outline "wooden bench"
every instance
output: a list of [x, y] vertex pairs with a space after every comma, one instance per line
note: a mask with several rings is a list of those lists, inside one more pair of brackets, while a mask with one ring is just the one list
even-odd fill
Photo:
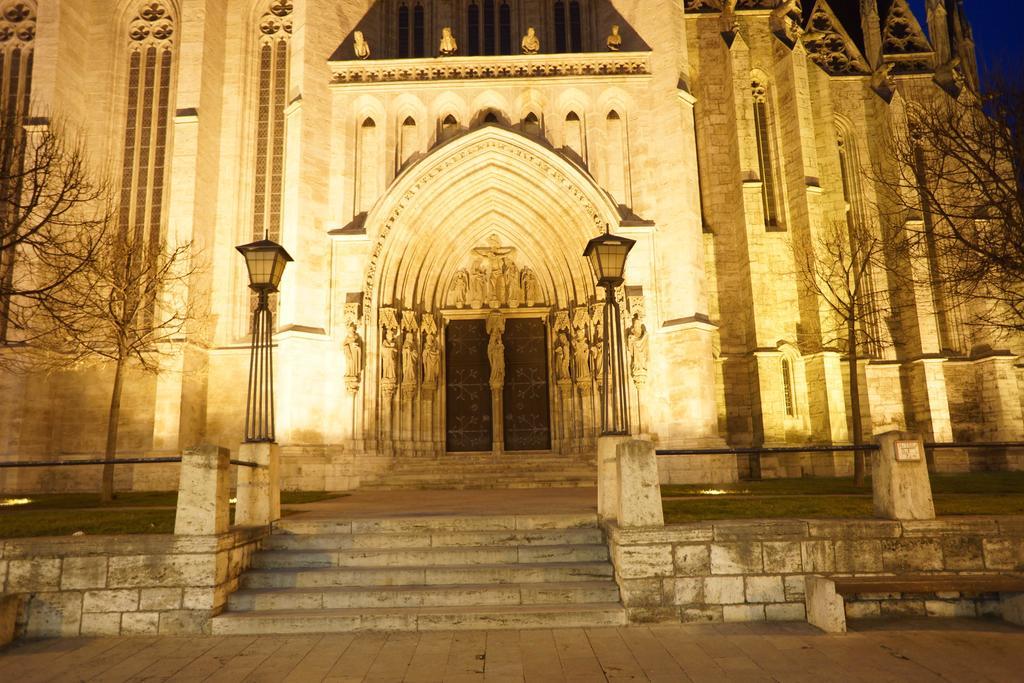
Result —
[[1024, 575], [1010, 574], [994, 575], [915, 575], [860, 577], [836, 577], [808, 576], [806, 582], [805, 601], [808, 622], [828, 633], [843, 633], [847, 631], [845, 598], [865, 594], [911, 594], [920, 595], [950, 593], [975, 594], [999, 594], [1004, 620], [1024, 626]]
[[8, 594], [6, 595], [0, 595], [0, 649], [11, 642], [14, 638], [19, 605], [19, 599], [17, 595]]

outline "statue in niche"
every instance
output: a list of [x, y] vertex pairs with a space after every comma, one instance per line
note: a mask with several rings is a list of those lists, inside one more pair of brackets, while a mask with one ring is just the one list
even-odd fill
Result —
[[439, 50], [441, 56], [452, 56], [456, 55], [458, 51], [458, 47], [452, 31], [451, 27], [444, 27], [442, 30], [442, 35]]
[[505, 351], [501, 333], [498, 329], [492, 329], [488, 346], [488, 357], [491, 371], [490, 376], [490, 385], [492, 389], [500, 389], [504, 386], [505, 380], [505, 359], [504, 355]]
[[583, 384], [588, 384], [592, 380], [591, 357], [591, 349], [588, 342], [585, 328], [577, 328], [574, 349], [574, 369], [577, 382]]
[[425, 385], [436, 386], [439, 377], [440, 361], [440, 348], [437, 336], [434, 332], [430, 332], [425, 342], [423, 352], [423, 381]]
[[526, 35], [522, 38], [521, 46], [522, 54], [529, 55], [537, 55], [540, 51], [540, 41], [536, 34], [536, 31], [534, 27], [529, 27]]
[[415, 385], [417, 382], [419, 355], [416, 346], [415, 335], [411, 333], [406, 333], [402, 351], [402, 362], [403, 384], [410, 385]]
[[621, 51], [623, 41], [620, 32], [620, 25], [612, 25], [610, 34], [607, 39], [606, 44], [609, 51]]
[[382, 379], [385, 383], [397, 383], [398, 361], [399, 354], [398, 345], [395, 339], [395, 331], [389, 327], [385, 333], [384, 339], [381, 343]]
[[469, 275], [466, 270], [460, 270], [455, 275], [452, 286], [452, 290], [454, 301], [454, 305], [459, 309], [464, 308], [469, 302], [469, 296], [470, 288]]
[[648, 333], [639, 316], [635, 315], [627, 335], [627, 348], [630, 360], [630, 373], [635, 383], [639, 385], [645, 381], [648, 373], [649, 347]]
[[363, 34], [361, 31], [354, 31], [354, 51], [355, 55], [358, 59], [365, 60], [369, 58], [371, 54], [370, 47]]
[[570, 367], [571, 361], [571, 354], [569, 341], [565, 333], [559, 333], [554, 350], [554, 361], [556, 380], [560, 382], [571, 381]]
[[343, 345], [343, 349], [346, 362], [345, 379], [350, 389], [358, 389], [361, 374], [362, 364], [362, 340], [358, 332], [358, 328], [357, 323], [353, 320], [348, 323], [348, 332]]
[[518, 268], [511, 257], [506, 257], [503, 261], [503, 269], [508, 288], [507, 295], [507, 303], [510, 308], [518, 308], [523, 300], [523, 294], [520, 275]]
[[522, 289], [527, 307], [531, 307], [540, 300], [539, 291], [535, 274], [530, 268], [524, 266], [521, 276]]

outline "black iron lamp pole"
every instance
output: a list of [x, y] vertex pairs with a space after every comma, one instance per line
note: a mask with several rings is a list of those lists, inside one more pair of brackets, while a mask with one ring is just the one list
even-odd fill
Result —
[[271, 443], [275, 441], [272, 345], [273, 347], [273, 313], [269, 304], [269, 295], [277, 292], [286, 264], [293, 260], [284, 248], [268, 239], [235, 248], [245, 257], [250, 281], [250, 287], [257, 295], [257, 304], [253, 313], [251, 347], [245, 422], [245, 443]]
[[615, 289], [624, 283], [625, 260], [636, 241], [613, 235], [609, 232], [590, 241], [583, 255], [591, 262], [600, 287], [604, 288], [606, 295], [603, 319], [603, 329], [605, 350], [602, 373], [601, 420], [601, 436], [628, 436], [630, 431], [630, 421], [626, 388], [626, 376], [620, 305], [615, 295]]

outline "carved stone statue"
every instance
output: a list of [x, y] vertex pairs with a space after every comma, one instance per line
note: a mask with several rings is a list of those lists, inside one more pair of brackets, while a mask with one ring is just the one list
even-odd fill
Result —
[[524, 267], [522, 272], [521, 279], [524, 298], [527, 306], [531, 307], [540, 300], [539, 289], [537, 283], [536, 276], [530, 268]]
[[502, 268], [504, 272], [507, 285], [507, 295], [506, 300], [510, 308], [518, 308], [523, 300], [523, 292], [519, 270], [511, 257], [505, 257]]
[[570, 367], [571, 359], [570, 345], [567, 336], [563, 333], [559, 333], [554, 350], [554, 363], [556, 380], [560, 382], [571, 381]]
[[381, 343], [382, 375], [382, 380], [386, 383], [397, 383], [398, 361], [399, 354], [398, 345], [395, 339], [395, 333], [393, 329], [388, 328]]
[[591, 358], [591, 349], [586, 337], [586, 332], [584, 328], [577, 328], [576, 337], [574, 347], [574, 367], [576, 382], [583, 384], [589, 384], [592, 379]]
[[627, 336], [627, 348], [630, 359], [630, 374], [636, 384], [641, 384], [646, 380], [648, 372], [649, 346], [648, 331], [638, 316], [634, 316], [632, 323]]
[[454, 305], [459, 309], [464, 308], [469, 302], [469, 297], [470, 285], [468, 272], [464, 270], [460, 270], [455, 275], [452, 286], [452, 293], [454, 300]]
[[458, 51], [458, 47], [451, 28], [445, 26], [442, 30], [442, 36], [439, 48], [440, 56], [451, 56], [456, 55]]
[[504, 302], [503, 300], [507, 292], [505, 275], [499, 261], [498, 267], [492, 267], [490, 275], [490, 304], [492, 308], [500, 308]]
[[605, 353], [603, 337], [599, 336], [595, 331], [594, 342], [591, 355], [593, 361], [594, 377], [599, 384], [603, 384], [604, 362], [604, 353]]
[[534, 55], [539, 53], [541, 46], [534, 27], [529, 27], [525, 36], [523, 37], [521, 45], [522, 53], [528, 55]]
[[428, 334], [424, 345], [423, 354], [423, 381], [425, 385], [436, 386], [439, 377], [440, 363], [440, 347], [437, 335], [432, 332]]
[[355, 321], [348, 322], [348, 333], [344, 342], [343, 348], [346, 364], [345, 374], [346, 382], [350, 389], [358, 389], [362, 367], [362, 340], [358, 332], [358, 328]]
[[611, 34], [608, 36], [606, 44], [609, 51], [620, 51], [622, 47], [622, 38], [620, 34], [620, 25], [612, 25], [611, 30]]
[[483, 262], [478, 260], [471, 273], [470, 296], [471, 305], [473, 309], [480, 309], [483, 303], [488, 297], [488, 274]]
[[354, 51], [356, 58], [365, 60], [369, 58], [371, 54], [370, 47], [363, 34], [361, 31], [354, 31]]
[[402, 362], [403, 384], [408, 385], [415, 385], [417, 382], [419, 356], [414, 335], [410, 333], [406, 333], [402, 351]]
[[504, 386], [505, 378], [505, 349], [501, 335], [496, 329], [491, 335], [488, 347], [488, 357], [491, 371], [490, 376], [490, 387], [493, 389], [499, 389]]

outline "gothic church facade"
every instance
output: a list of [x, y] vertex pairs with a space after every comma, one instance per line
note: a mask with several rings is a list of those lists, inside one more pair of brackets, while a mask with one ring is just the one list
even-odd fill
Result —
[[[119, 451], [136, 456], [168, 455], [201, 441], [238, 447], [243, 427], [251, 297], [236, 246], [266, 236], [284, 245], [294, 258], [274, 303], [277, 430], [286, 487], [343, 491], [380, 478], [401, 462], [470, 454], [499, 458], [559, 457], [586, 464], [595, 454], [603, 352], [602, 301], [582, 249], [606, 229], [637, 241], [621, 292], [632, 430], [667, 448], [850, 443], [851, 409], [844, 351], [831, 341], [828, 308], [796, 279], [794, 244], [837, 219], [871, 222], [883, 195], [867, 172], [880, 158], [886, 132], [903, 128], [913, 101], [978, 87], [973, 38], [957, 0], [928, 0], [928, 17], [915, 17], [905, 0], [696, 0], [642, 3], [606, 0], [5, 0], [1, 5], [2, 106], [50, 113], [80, 125], [93, 158], [115, 170], [122, 220], [175, 242], [191, 241], [203, 266], [189, 293], [209, 313], [206, 325], [178, 342], [157, 376], [132, 375], [126, 390]], [[913, 429], [935, 442], [1024, 439], [1022, 344], [991, 341], [962, 315], [939, 311], [935, 292], [915, 290], [898, 318], [880, 316], [859, 382], [868, 433]], [[3, 376], [0, 458], [87, 457], [101, 451], [110, 378], [102, 367], [54, 375]], [[730, 456], [664, 458], [664, 481], [728, 481], [745, 474], [746, 463]], [[10, 469], [5, 489], [91, 487], [84, 477]], [[797, 457], [763, 463], [765, 476], [842, 472], [845, 460]], [[174, 470], [124, 467], [121, 486], [164, 489]], [[879, 302], [895, 294], [883, 272], [871, 279]]]

